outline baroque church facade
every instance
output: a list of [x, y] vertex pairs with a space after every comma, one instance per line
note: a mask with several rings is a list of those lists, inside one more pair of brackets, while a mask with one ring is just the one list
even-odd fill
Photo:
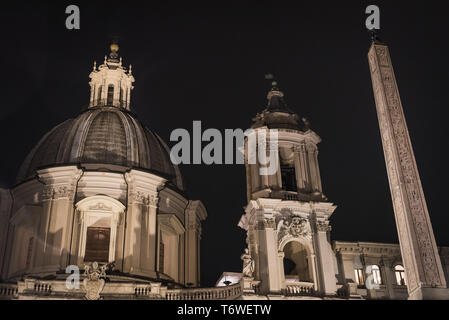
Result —
[[[318, 159], [318, 145], [322, 139], [309, 127], [309, 123], [287, 107], [283, 94], [274, 83], [267, 97], [267, 107], [253, 119], [252, 130], [267, 132], [276, 128], [278, 135], [278, 169], [273, 175], [259, 175], [260, 165], [247, 162], [249, 148], [245, 148], [247, 195], [247, 205], [238, 225], [247, 232], [247, 249], [242, 256], [243, 264], [242, 272], [224, 272], [213, 288], [201, 288], [200, 283], [200, 254], [201, 222], [207, 218], [207, 212], [201, 201], [187, 198], [179, 168], [171, 162], [169, 148], [157, 134], [143, 125], [132, 111], [131, 96], [134, 80], [131, 67], [125, 68], [118, 53], [118, 46], [113, 44], [102, 65], [94, 66], [90, 76], [90, 106], [74, 119], [70, 119], [55, 127], [41, 139], [22, 164], [15, 185], [10, 189], [0, 190], [0, 299], [150, 299], [173, 300], [248, 299], [408, 299], [407, 276], [402, 260], [400, 246], [395, 244], [332, 242], [330, 238], [331, 228], [329, 219], [337, 207], [323, 194]], [[447, 279], [449, 271], [449, 248], [438, 248], [442, 268]]]

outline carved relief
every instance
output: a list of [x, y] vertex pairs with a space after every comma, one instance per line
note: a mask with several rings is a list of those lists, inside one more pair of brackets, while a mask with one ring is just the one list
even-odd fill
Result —
[[105, 282], [104, 278], [106, 278], [106, 271], [113, 267], [114, 263], [106, 264], [108, 265], [99, 266], [97, 262], [93, 262], [93, 263], [89, 265], [85, 265], [85, 272], [86, 278], [82, 281], [86, 291], [85, 299], [89, 300], [96, 300], [100, 299], [100, 294], [104, 288]]
[[284, 238], [289, 237], [298, 237], [311, 238], [311, 230], [309, 222], [305, 219], [298, 216], [292, 215], [284, 216], [286, 215], [278, 217], [277, 227], [278, 241], [280, 244]]
[[45, 186], [42, 191], [42, 199], [45, 200], [55, 200], [63, 198], [71, 199], [74, 195], [73, 189], [72, 189], [67, 186]]
[[94, 210], [107, 211], [111, 211], [112, 209], [112, 208], [108, 206], [101, 202], [98, 202], [98, 203], [92, 206], [88, 206], [89, 210]]
[[329, 232], [333, 229], [332, 228], [329, 224], [329, 222], [323, 221], [317, 221], [316, 225], [318, 233], [319, 232]]
[[[431, 237], [431, 229], [428, 223], [428, 213], [426, 209], [424, 196], [419, 181], [419, 177], [401, 104], [393, 72], [386, 47], [375, 47], [381, 68], [372, 68], [372, 78], [381, 134], [394, 209], [397, 221], [397, 227], [410, 290], [417, 288], [422, 281], [429, 285], [437, 286], [442, 284], [437, 265], [437, 257], [435, 257], [435, 244]], [[415, 264], [415, 257], [420, 258], [423, 269], [423, 278], [419, 277]], [[410, 230], [416, 235], [417, 247], [413, 247], [413, 237], [409, 234]], [[370, 63], [375, 63], [375, 58], [370, 57]], [[374, 55], [371, 51], [370, 56]], [[407, 228], [408, 224], [411, 228]]]
[[153, 206], [157, 206], [158, 204], [159, 198], [155, 195], [142, 192], [138, 191], [133, 194], [132, 197], [133, 202], [136, 203]]

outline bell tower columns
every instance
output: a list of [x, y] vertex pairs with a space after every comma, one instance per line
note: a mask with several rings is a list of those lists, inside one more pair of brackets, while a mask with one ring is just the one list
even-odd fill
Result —
[[[336, 208], [322, 193], [321, 180], [319, 170], [317, 145], [322, 139], [310, 129], [308, 121], [304, 119], [302, 124], [297, 114], [288, 108], [284, 100], [284, 96], [275, 82], [267, 97], [268, 101], [267, 108], [256, 116], [252, 128], [258, 139], [261, 132], [271, 139], [262, 139], [255, 149], [249, 138], [245, 140], [245, 157], [248, 204], [245, 209], [245, 214], [240, 218], [239, 226], [247, 232], [248, 252], [254, 262], [254, 272], [248, 277], [254, 280], [253, 286], [257, 286], [259, 295], [303, 295], [336, 296], [336, 285], [334, 256], [329, 240], [329, 219]], [[260, 159], [253, 163], [249, 161], [256, 152], [266, 152], [270, 162], [267, 166], [272, 166], [278, 170], [265, 176]], [[272, 160], [278, 161], [273, 165]]]

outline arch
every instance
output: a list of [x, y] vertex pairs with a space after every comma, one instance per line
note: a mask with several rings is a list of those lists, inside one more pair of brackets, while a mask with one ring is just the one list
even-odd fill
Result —
[[285, 240], [280, 247], [280, 250], [283, 254], [283, 270], [286, 280], [289, 281], [314, 282], [313, 254], [311, 248], [310, 243], [304, 239], [298, 238], [292, 238], [294, 239]]
[[399, 263], [394, 266], [393, 270], [395, 274], [396, 284], [399, 286], [406, 286], [407, 284], [405, 269], [403, 265]]
[[93, 205], [101, 203], [107, 203], [111, 205], [114, 212], [120, 213], [124, 211], [126, 207], [119, 201], [115, 199], [108, 196], [102, 195], [98, 195], [94, 196], [91, 196], [83, 199], [77, 202], [75, 206], [77, 210], [81, 210], [86, 209]]
[[279, 244], [278, 251], [283, 251], [285, 246], [290, 242], [294, 241], [299, 243], [304, 246], [307, 250], [307, 252], [309, 255], [313, 255], [314, 253], [311, 242], [306, 238], [302, 236], [296, 237], [291, 236], [287, 236], [286, 238], [285, 236]]
[[367, 266], [367, 274], [368, 276], [367, 281], [368, 283], [368, 278], [371, 277], [373, 284], [378, 285], [382, 285], [383, 283], [383, 279], [380, 266], [376, 264], [372, 264]]

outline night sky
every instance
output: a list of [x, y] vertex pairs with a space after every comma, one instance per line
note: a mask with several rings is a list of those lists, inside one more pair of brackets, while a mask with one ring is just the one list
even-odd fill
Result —
[[[367, 60], [370, 39], [365, 27], [365, 7], [376, 3], [381, 9], [381, 38], [389, 45], [408, 124], [436, 238], [438, 245], [449, 245], [447, 200], [449, 180], [447, 143], [449, 115], [448, 18], [439, 1], [427, 1], [416, 6], [407, 1], [297, 1], [291, 4], [278, 1], [241, 3], [219, 2], [180, 4], [168, 1], [164, 6], [147, 1], [100, 1], [61, 1], [3, 4], [0, 11], [1, 57], [2, 72], [1, 81], [0, 146], [0, 186], [11, 187], [21, 163], [31, 149], [46, 132], [68, 118], [76, 117], [89, 101], [88, 77], [95, 59], [100, 64], [109, 49], [111, 36], [118, 36], [124, 65], [132, 64], [136, 80], [132, 98], [132, 109], [145, 124], [157, 132], [168, 144], [171, 131], [179, 127], [192, 131], [192, 121], [201, 119], [203, 129], [249, 128], [252, 117], [264, 109], [269, 84], [264, 78], [265, 73], [275, 73], [290, 108], [309, 119], [315, 132], [322, 137], [319, 160], [324, 192], [338, 207], [331, 219], [333, 240], [388, 242], [398, 242]], [[241, 271], [240, 255], [245, 246], [245, 232], [236, 226], [246, 204], [245, 170], [243, 165], [181, 166], [189, 198], [202, 200], [208, 210], [208, 219], [204, 222], [201, 250], [202, 286], [212, 286], [223, 271]], [[80, 5], [82, 29], [69, 31], [65, 27], [65, 7], [70, 4]]]

